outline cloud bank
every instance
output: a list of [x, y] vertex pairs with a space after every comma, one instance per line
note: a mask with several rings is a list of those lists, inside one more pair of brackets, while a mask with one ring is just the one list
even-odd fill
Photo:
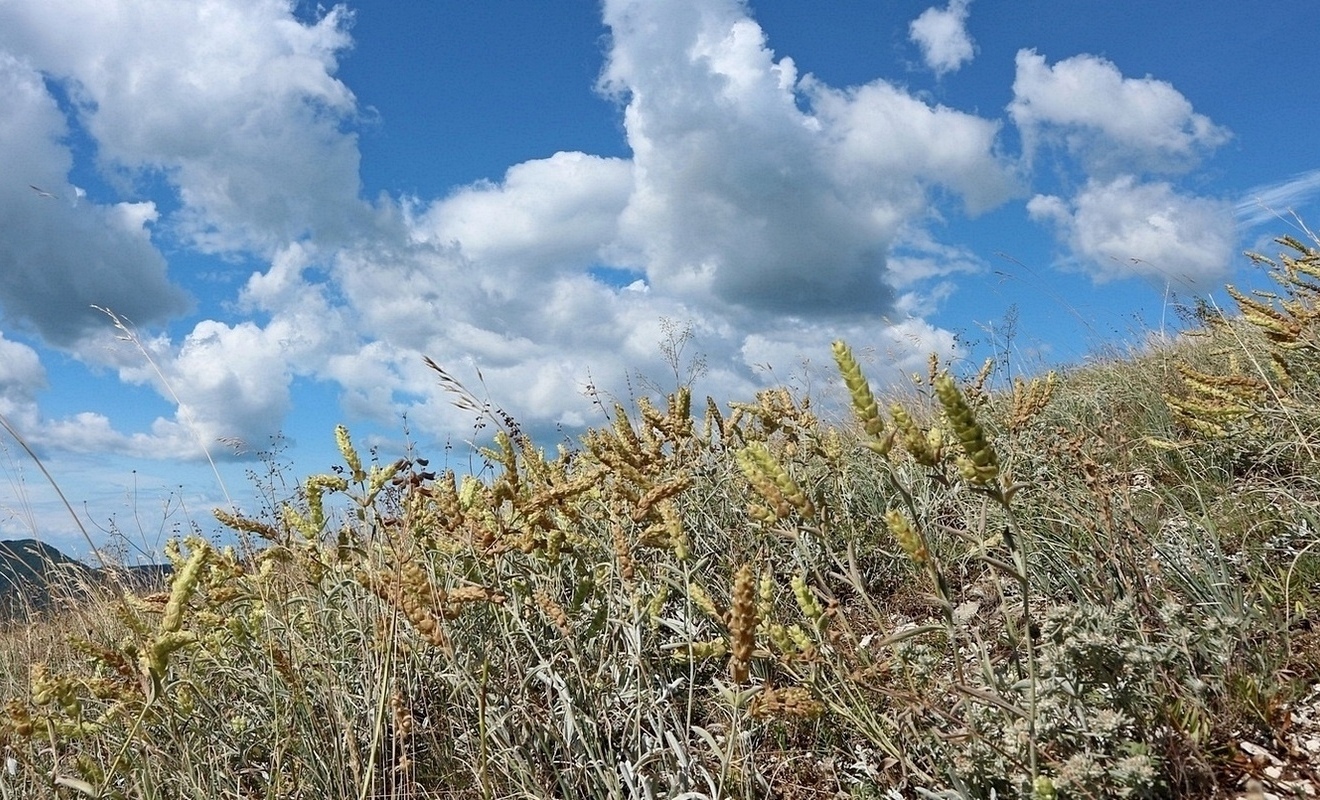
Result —
[[[621, 397], [637, 371], [659, 377], [670, 371], [658, 346], [678, 328], [690, 330], [709, 368], [701, 387], [720, 397], [744, 397], [809, 360], [828, 365], [828, 343], [839, 336], [877, 346], [876, 377], [909, 373], [932, 351], [954, 353], [954, 336], [924, 320], [956, 286], [955, 276], [984, 268], [976, 254], [939, 238], [939, 223], [1028, 198], [1035, 154], [1052, 147], [1076, 162], [1087, 178], [1072, 197], [1037, 192], [1026, 208], [1098, 280], [1171, 269], [1205, 280], [1225, 264], [1222, 203], [1183, 192], [1171, 181], [1228, 137], [1167, 83], [1124, 77], [1111, 63], [1085, 55], [1050, 64], [1032, 50], [1019, 52], [1013, 99], [1003, 120], [952, 109], [883, 79], [832, 87], [776, 52], [744, 4], [733, 0], [609, 0], [603, 7], [609, 45], [597, 88], [619, 111], [631, 158], [564, 152], [510, 166], [504, 174], [436, 197], [362, 197], [354, 93], [334, 75], [351, 46], [348, 10], [337, 6], [308, 21], [279, 0], [56, 0], [0, 6], [0, 165], [9, 182], [0, 187], [0, 303], [4, 323], [166, 397], [176, 410], [142, 431], [122, 432], [101, 412], [45, 420], [36, 406], [43, 375], [32, 347], [0, 337], [0, 397], [47, 446], [195, 459], [199, 441], [262, 441], [286, 421], [300, 383], [329, 388], [342, 410], [393, 425], [404, 412], [419, 430], [440, 437], [471, 425], [421, 361], [430, 355], [534, 427], [577, 427], [597, 417], [586, 383]], [[195, 315], [168, 253], [179, 250], [259, 263], [218, 314]], [[919, 16], [909, 31], [933, 71], [952, 74], [973, 57], [967, 1]], [[92, 142], [97, 168], [122, 199], [89, 201], [72, 182], [72, 133]], [[120, 342], [90, 304], [107, 307], [141, 325], [136, 344]], [[1023, 157], [1007, 154], [1003, 138], [1009, 123], [1021, 134]]]

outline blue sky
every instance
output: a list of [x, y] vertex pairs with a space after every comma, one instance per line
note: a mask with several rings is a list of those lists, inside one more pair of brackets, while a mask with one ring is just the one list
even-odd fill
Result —
[[[666, 336], [687, 331], [707, 367], [697, 390], [731, 401], [775, 382], [822, 390], [830, 383], [828, 343], [842, 335], [868, 356], [874, 381], [892, 381], [921, 366], [931, 350], [966, 365], [1007, 351], [1016, 370], [1072, 362], [1177, 325], [1177, 306], [1256, 276], [1240, 253], [1297, 230], [1290, 213], [1312, 220], [1320, 191], [1316, 65], [1305, 43], [1320, 33], [1310, 3], [919, 2], [686, 0], [581, 2], [372, 0], [331, 7], [274, 0], [0, 0], [0, 412], [40, 456], [98, 542], [114, 527], [148, 550], [218, 505], [258, 506], [246, 475], [278, 432], [289, 479], [329, 468], [336, 422], [392, 460], [410, 437], [433, 462], [464, 468], [474, 424], [421, 361], [426, 355], [518, 418], [548, 445], [602, 419], [585, 386], [619, 399], [674, 380], [660, 350]], [[74, 552], [87, 549], [35, 464], [6, 436], [0, 458], [0, 537], [38, 536]]]

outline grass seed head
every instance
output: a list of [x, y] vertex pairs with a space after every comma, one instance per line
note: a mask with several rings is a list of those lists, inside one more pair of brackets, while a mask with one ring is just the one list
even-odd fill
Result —
[[815, 719], [824, 713], [825, 707], [823, 703], [815, 698], [809, 689], [799, 686], [780, 688], [765, 686], [751, 701], [749, 709], [752, 716], [759, 719], [791, 718], [802, 719]]
[[896, 509], [890, 509], [885, 514], [885, 521], [891, 532], [904, 552], [919, 566], [925, 566], [929, 561], [929, 553], [924, 540], [911, 524], [903, 513]]
[[879, 437], [883, 432], [885, 427], [874, 395], [850, 347], [843, 340], [837, 340], [831, 345], [834, 359], [849, 392], [853, 410], [868, 436]]
[[573, 629], [568, 615], [564, 608], [544, 589], [537, 589], [533, 595], [536, 603], [564, 639], [571, 639], [573, 635]]
[[999, 465], [996, 453], [986, 438], [985, 433], [952, 377], [947, 372], [935, 379], [934, 388], [953, 432], [962, 445], [964, 458], [959, 460], [959, 466], [964, 478], [971, 482], [984, 485], [994, 480], [999, 475]]
[[803, 615], [814, 624], [824, 616], [825, 612], [815, 595], [807, 584], [805, 578], [800, 575], [796, 575], [791, 580], [790, 584], [796, 601]]
[[341, 424], [336, 426], [335, 433], [336, 442], [340, 452], [351, 472], [353, 483], [361, 483], [366, 480], [366, 475], [363, 469], [360, 456], [352, 444], [349, 432], [346, 426]]
[[184, 608], [197, 589], [202, 570], [211, 551], [209, 545], [204, 540], [196, 539], [190, 542], [191, 553], [181, 570], [175, 574], [172, 580], [169, 598], [166, 603], [160, 629], [162, 633], [176, 632], [181, 628]]
[[750, 664], [755, 642], [755, 632], [758, 625], [756, 598], [756, 576], [750, 564], [744, 564], [737, 572], [734, 577], [729, 624], [731, 647], [729, 667], [732, 680], [738, 683], [748, 681]]

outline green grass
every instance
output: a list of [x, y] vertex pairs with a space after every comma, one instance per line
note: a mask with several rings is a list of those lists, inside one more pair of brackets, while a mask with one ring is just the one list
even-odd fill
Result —
[[1320, 440], [1320, 318], [1311, 284], [1320, 256], [1290, 241], [1290, 257], [1276, 265], [1281, 298], [1168, 343], [987, 391], [983, 380], [949, 381], [939, 364], [917, 385], [871, 399], [862, 369], [840, 344], [841, 392], [858, 416], [857, 424], [822, 424], [809, 400], [781, 390], [693, 409], [687, 392], [613, 412], [609, 424], [548, 455], [503, 416], [481, 480], [431, 472], [425, 460], [365, 465], [342, 429], [340, 469], [307, 479], [284, 507], [262, 520], [219, 515], [244, 544], [222, 550], [196, 537], [174, 544], [172, 585], [160, 595], [106, 594], [2, 634], [0, 696], [8, 698], [0, 735], [10, 768], [0, 775], [0, 797], [248, 798], [811, 797], [1213, 797], [1232, 790], [1252, 767], [1238, 755], [1243, 740], [1273, 749], [1290, 707], [1320, 678], [1320, 546]]

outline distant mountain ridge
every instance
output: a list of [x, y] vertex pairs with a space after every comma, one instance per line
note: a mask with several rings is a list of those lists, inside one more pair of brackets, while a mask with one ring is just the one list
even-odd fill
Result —
[[110, 568], [92, 567], [65, 554], [56, 548], [35, 539], [0, 540], [0, 617], [11, 618], [24, 615], [28, 612], [47, 609], [59, 598], [79, 599], [86, 596], [88, 589], [115, 580], [136, 587], [146, 588], [164, 585], [171, 570], [169, 564]]

